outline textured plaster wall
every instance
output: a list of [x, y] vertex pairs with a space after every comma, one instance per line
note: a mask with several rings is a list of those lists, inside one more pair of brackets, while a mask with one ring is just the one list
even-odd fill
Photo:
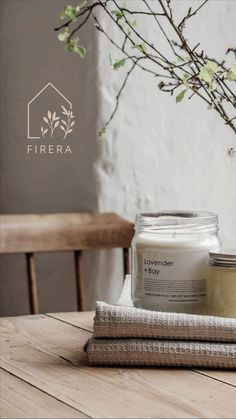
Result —
[[[219, 214], [221, 236], [226, 247], [236, 247], [236, 187], [235, 183], [236, 173], [236, 159], [227, 157], [227, 148], [236, 145], [235, 136], [214, 111], [207, 110], [204, 104], [196, 97], [176, 105], [174, 98], [158, 90], [158, 80], [137, 70], [135, 74], [130, 80], [121, 100], [120, 108], [108, 132], [108, 139], [102, 150], [102, 156], [97, 163], [97, 171], [101, 187], [99, 198], [99, 210], [104, 211], [114, 209], [132, 220], [138, 211], [172, 209], [209, 210]], [[234, 31], [236, 10], [236, 2], [229, 0], [217, 1], [211, 0], [188, 25], [187, 36], [193, 46], [199, 42], [208, 54], [219, 58], [223, 57], [227, 48], [235, 44], [235, 35]], [[125, 68], [118, 71], [109, 69], [108, 58], [109, 51], [114, 59], [120, 56], [102, 35], [99, 38], [99, 67], [101, 108], [100, 115], [100, 125], [104, 122], [114, 106], [114, 97], [122, 82], [122, 76], [126, 72]], [[154, 40], [157, 44], [168, 48], [155, 24], [146, 24], [138, 17], [138, 24], [150, 40]], [[190, 6], [196, 7], [201, 2], [195, 1], [178, 0], [173, 2], [175, 15], [182, 16]], [[108, 18], [103, 25], [111, 31], [111, 23]], [[137, 1], [128, 1], [133, 8], [141, 4]], [[113, 36], [118, 37], [118, 33], [114, 31]]]

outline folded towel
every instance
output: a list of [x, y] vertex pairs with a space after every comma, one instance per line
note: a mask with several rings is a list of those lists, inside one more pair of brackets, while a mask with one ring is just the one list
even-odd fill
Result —
[[197, 367], [215, 368], [236, 369], [236, 319], [209, 316], [151, 311], [128, 307], [122, 304], [127, 301], [127, 293], [130, 297], [129, 282], [119, 301], [120, 305], [111, 305], [97, 301], [94, 322], [94, 335], [87, 343], [85, 349], [88, 355], [90, 365], [119, 365]]
[[122, 365], [151, 366], [179, 366], [217, 368], [236, 369], [236, 344], [206, 343], [202, 342], [180, 341], [144, 339], [99, 339], [91, 338], [88, 342], [85, 348], [91, 365]]
[[131, 307], [109, 305], [102, 302], [97, 302], [96, 307], [96, 312], [94, 320], [94, 337], [121, 338], [125, 337], [169, 339], [203, 341], [227, 342], [236, 343], [236, 319], [219, 317], [165, 312], [159, 312], [133, 308]]

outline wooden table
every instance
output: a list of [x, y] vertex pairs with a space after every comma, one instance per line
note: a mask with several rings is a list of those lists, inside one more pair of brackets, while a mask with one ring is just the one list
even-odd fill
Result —
[[6, 318], [1, 319], [1, 392], [0, 401], [2, 418], [154, 418], [220, 418], [236, 418], [236, 374], [232, 371], [224, 371], [157, 368], [112, 368], [90, 367], [87, 362], [86, 355], [83, 351], [83, 345], [91, 335], [93, 312], [54, 314]]

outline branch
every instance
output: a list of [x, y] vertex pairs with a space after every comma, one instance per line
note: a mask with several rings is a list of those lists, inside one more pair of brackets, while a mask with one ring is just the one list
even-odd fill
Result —
[[[185, 26], [187, 20], [191, 18], [192, 16], [196, 15], [199, 10], [209, 1], [207, 0], [205, 0], [199, 7], [192, 12], [192, 8], [191, 7], [188, 9], [188, 13], [187, 14], [181, 21], [178, 26], [178, 28], [181, 32]], [[170, 16], [171, 18], [173, 17], [171, 16]]]
[[108, 128], [107, 127], [110, 123], [114, 117], [118, 109], [119, 105], [120, 98], [123, 91], [131, 74], [133, 71], [139, 59], [138, 57], [137, 60], [137, 61], [133, 63], [131, 67], [127, 73], [123, 82], [116, 96], [116, 102], [115, 107], [109, 118], [106, 123], [105, 122], [104, 128]]
[[[96, 23], [95, 26], [97, 30], [98, 30], [105, 35], [105, 36], [111, 43], [113, 45], [119, 50], [126, 55], [127, 58], [131, 59], [131, 61], [135, 62], [135, 59], [140, 58], [135, 56], [134, 57], [129, 55], [123, 48], [123, 46], [121, 47], [115, 42], [103, 28], [98, 20], [98, 19], [92, 12], [92, 15]], [[139, 62], [138, 61], [137, 65], [139, 68], [155, 76], [157, 76], [157, 73], [139, 64]], [[169, 77], [167, 76], [162, 76], [165, 77]]]
[[[99, 1], [96, 2], [91, 4], [91, 5], [81, 8], [81, 12], [80, 10], [76, 15], [76, 18], [78, 18], [82, 16], [87, 13], [87, 12], [92, 10], [96, 8], [97, 6], [101, 6], [101, 2]], [[69, 26], [72, 22], [72, 19], [70, 19], [61, 25], [55, 28], [54, 27], [54, 31], [58, 31], [64, 28]], [[104, 4], [106, 6], [108, 2], [112, 1], [110, 0], [106, 0]]]
[[119, 10], [123, 12], [125, 12], [132, 15], [138, 15], [155, 16], [165, 16], [165, 14], [163, 13], [157, 13], [151, 12], [149, 13], [145, 11], [132, 11], [126, 8], [122, 7]]
[[[95, 26], [123, 56], [115, 62], [122, 65], [127, 62], [132, 63], [117, 94], [115, 107], [104, 128], [108, 126], [114, 117], [118, 109], [121, 95], [125, 88], [129, 78], [136, 67], [162, 80], [159, 84], [160, 89], [173, 95], [176, 89], [181, 86], [190, 92], [189, 100], [196, 95], [209, 106], [213, 107], [218, 114], [236, 135], [236, 128], [235, 124], [236, 116], [228, 114], [236, 108], [236, 96], [232, 89], [232, 82], [227, 79], [230, 70], [231, 74], [230, 80], [233, 80], [233, 67], [228, 68], [225, 61], [208, 57], [203, 51], [199, 51], [200, 43], [191, 48], [189, 41], [183, 34], [183, 29], [190, 18], [196, 15], [199, 11], [209, 0], [205, 0], [193, 11], [191, 7], [178, 25], [175, 20], [171, 6], [171, 0], [157, 0], [160, 9], [154, 12], [151, 2], [147, 0], [142, 0], [146, 10], [131, 10], [126, 6], [120, 7], [117, 0], [93, 0], [94, 2], [81, 8], [77, 14], [78, 24], [73, 30], [69, 31], [72, 20], [67, 21], [55, 29], [55, 32], [63, 28], [68, 28], [67, 44], [71, 39], [87, 22], [91, 15], [95, 23]], [[175, 61], [168, 57], [159, 46], [161, 42], [155, 45], [146, 38], [133, 24], [129, 17], [133, 15], [141, 15], [147, 19], [154, 19], [163, 37], [167, 41]], [[117, 41], [114, 37], [110, 35], [109, 28], [105, 30], [102, 26], [95, 13], [98, 7], [109, 17], [111, 23], [117, 27], [122, 35], [121, 41]], [[215, 63], [216, 68], [209, 80], [201, 75], [208, 62]], [[174, 29], [175, 39], [170, 39], [168, 32], [168, 27]], [[236, 48], [228, 48], [226, 54], [233, 53], [236, 57]], [[110, 10], [109, 6], [112, 2], [118, 10]], [[179, 49], [188, 55], [183, 58], [179, 53]], [[131, 54], [130, 49], [131, 48], [136, 52]]]
[[69, 42], [75, 33], [85, 25], [89, 18], [91, 14], [93, 9], [90, 9], [88, 12], [87, 16], [85, 18], [71, 33], [67, 41], [68, 44]]

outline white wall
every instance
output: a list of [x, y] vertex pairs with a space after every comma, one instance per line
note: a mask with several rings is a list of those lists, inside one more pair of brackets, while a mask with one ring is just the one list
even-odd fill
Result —
[[[207, 110], [203, 102], [196, 97], [176, 105], [175, 98], [158, 90], [158, 80], [137, 69], [122, 96], [119, 110], [107, 132], [107, 140], [101, 146], [101, 154], [95, 165], [100, 186], [99, 201], [99, 211], [115, 211], [133, 221], [135, 214], [142, 211], [155, 211], [169, 209], [185, 209], [214, 211], [219, 214], [220, 232], [225, 247], [236, 247], [236, 189], [235, 185], [236, 173], [236, 159], [228, 156], [227, 151], [229, 147], [236, 146], [236, 137], [214, 111]], [[213, 0], [203, 8], [197, 17], [193, 18], [188, 26], [187, 35], [193, 46], [199, 42], [208, 54], [219, 58], [224, 57], [226, 49], [234, 44], [234, 31], [236, 2], [229, 0], [217, 1]], [[97, 125], [102, 126], [114, 107], [114, 99], [126, 72], [125, 67], [116, 72], [109, 67], [109, 53], [115, 58], [123, 57], [101, 33], [98, 38], [98, 66], [100, 105], [100, 112]], [[99, 287], [107, 300], [113, 301], [117, 298], [121, 284], [120, 272], [113, 265], [116, 260], [115, 256], [104, 266], [100, 266]], [[163, 41], [163, 36], [156, 30], [155, 21], [148, 25], [138, 17], [138, 24], [150, 40], [154, 40], [165, 48], [169, 48]], [[190, 6], [197, 7], [200, 1], [180, 0], [173, 2], [175, 15], [182, 17]], [[117, 41], [121, 34], [113, 26], [109, 18], [100, 13], [101, 24]], [[125, 3], [132, 9], [140, 6], [140, 1], [129, 0]]]
[[[236, 145], [236, 137], [213, 110], [207, 110], [203, 102], [196, 97], [176, 105], [175, 98], [158, 90], [158, 80], [138, 69], [135, 74], [129, 81], [127, 88], [122, 97], [119, 110], [108, 131], [107, 142], [102, 149], [102, 157], [97, 163], [97, 171], [101, 186], [99, 205], [100, 211], [115, 210], [132, 220], [137, 212], [147, 210], [182, 209], [209, 210], [219, 214], [221, 235], [225, 246], [236, 246], [236, 189], [235, 185], [236, 173], [236, 159], [228, 157], [227, 148]], [[229, 0], [218, 1], [212, 0], [188, 24], [187, 36], [193, 46], [199, 42], [208, 54], [219, 58], [224, 57], [226, 49], [234, 44], [234, 31], [236, 8], [236, 2]], [[99, 39], [99, 67], [101, 108], [100, 115], [100, 125], [104, 122], [114, 106], [114, 98], [126, 71], [125, 68], [115, 71], [109, 68], [108, 57], [110, 51], [113, 58], [118, 58], [122, 55], [100, 34]], [[154, 21], [147, 26], [138, 16], [138, 24], [148, 38], [163, 46], [163, 36], [158, 32]], [[179, 0], [174, 2], [174, 13], [178, 16], [184, 15], [189, 6], [197, 7], [200, 1]], [[128, 0], [127, 4], [133, 9], [140, 6], [140, 1]], [[112, 25], [108, 17], [105, 21], [105, 25], [111, 33]], [[104, 26], [104, 15], [101, 20]], [[116, 30], [113, 36], [118, 36]]]

